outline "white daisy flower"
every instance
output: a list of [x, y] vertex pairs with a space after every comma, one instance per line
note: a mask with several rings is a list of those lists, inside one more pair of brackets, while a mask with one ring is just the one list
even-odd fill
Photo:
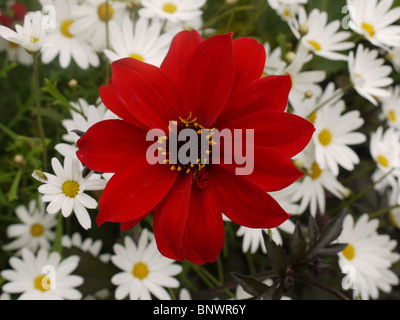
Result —
[[55, 238], [55, 233], [52, 229], [56, 226], [57, 220], [54, 216], [45, 214], [45, 209], [40, 197], [39, 196], [39, 201], [33, 200], [29, 202], [28, 208], [23, 205], [18, 206], [15, 210], [16, 215], [22, 223], [12, 224], [7, 227], [7, 236], [10, 238], [16, 238], [16, 239], [2, 247], [5, 250], [18, 250], [17, 255], [22, 248], [27, 248], [35, 252], [40, 248], [44, 248], [48, 250], [51, 248], [51, 243]]
[[390, 96], [381, 99], [381, 104], [382, 110], [380, 118], [382, 120], [386, 120], [388, 125], [397, 129], [400, 129], [400, 85], [389, 88]]
[[302, 5], [306, 4], [308, 0], [268, 0], [269, 6], [280, 16], [282, 20], [286, 21], [291, 30], [296, 36], [298, 35], [297, 31], [298, 27], [296, 16], [298, 12]]
[[355, 165], [359, 163], [360, 159], [356, 152], [348, 146], [353, 145], [357, 145], [366, 141], [366, 135], [354, 131], [361, 127], [364, 123], [359, 111], [355, 110], [344, 113], [346, 107], [344, 102], [341, 100], [332, 106], [328, 105], [318, 110], [314, 124], [316, 129], [315, 133], [312, 138], [313, 143], [315, 144], [316, 160], [321, 169], [328, 168], [337, 177], [339, 173], [339, 166], [349, 171], [353, 170]]
[[162, 256], [158, 250], [154, 237], [145, 228], [141, 233], [137, 246], [129, 236], [124, 237], [124, 245], [118, 244], [113, 245], [115, 254], [110, 258], [115, 265], [123, 271], [116, 274], [111, 278], [111, 282], [118, 287], [115, 292], [115, 298], [118, 300], [124, 299], [129, 296], [129, 300], [150, 300], [152, 295], [161, 300], [170, 300], [171, 298], [165, 287], [170, 288], [175, 288], [179, 287], [179, 281], [173, 277], [180, 273], [183, 268], [179, 265], [174, 263], [175, 261]]
[[271, 47], [269, 43], [267, 42], [263, 44], [266, 52], [266, 60], [264, 70], [264, 75], [277, 75], [284, 74], [284, 70], [286, 66], [286, 62], [282, 61], [281, 57], [282, 55], [282, 51], [280, 47], [279, 46], [274, 49], [271, 52]]
[[395, 70], [399, 73], [400, 73], [400, 47], [398, 47], [390, 49], [386, 55], [386, 57], [392, 64]]
[[363, 36], [374, 45], [387, 49], [387, 47], [395, 47], [399, 46], [400, 40], [400, 26], [396, 25], [392, 25], [400, 18], [400, 8], [398, 7], [391, 9], [394, 0], [347, 0], [347, 4], [353, 9], [349, 11], [351, 20], [349, 23], [349, 27], [359, 34]]
[[377, 168], [372, 175], [372, 179], [375, 183], [375, 189], [382, 192], [388, 187], [397, 188], [397, 179], [400, 175], [400, 132], [390, 126], [384, 133], [382, 125], [376, 131], [371, 134], [370, 143], [370, 155], [377, 165]]
[[300, 200], [299, 207], [299, 212], [303, 213], [308, 207], [312, 216], [316, 216], [318, 210], [321, 214], [325, 214], [326, 200], [326, 191], [332, 194], [339, 199], [343, 199], [350, 195], [350, 190], [341, 184], [333, 173], [327, 168], [322, 170], [315, 159], [314, 145], [310, 144], [306, 148], [296, 160], [297, 163], [302, 163], [302, 169], [306, 174], [302, 179], [295, 182], [293, 188], [296, 190], [293, 195], [292, 201], [296, 202]]
[[95, 241], [91, 238], [87, 238], [83, 240], [81, 234], [75, 231], [71, 236], [67, 235], [63, 235], [62, 240], [62, 246], [65, 248], [78, 248], [84, 252], [88, 252], [95, 257], [98, 257], [102, 262], [106, 263], [110, 261], [111, 255], [106, 253], [102, 254], [100, 253], [103, 245], [103, 242], [99, 239], [95, 240]]
[[168, 33], [161, 34], [162, 24], [157, 20], [151, 20], [142, 18], [138, 19], [134, 25], [129, 17], [124, 17], [121, 28], [115, 21], [110, 21], [110, 38], [111, 50], [106, 49], [104, 52], [110, 61], [114, 61], [123, 58], [130, 57], [159, 67], [164, 59], [172, 39], [172, 35]]
[[91, 44], [94, 51], [100, 52], [107, 48], [107, 22], [113, 21], [120, 23], [125, 15], [127, 15], [126, 3], [115, 1], [109, 1], [108, 3], [104, 0], [87, 0], [71, 7], [71, 14], [75, 17], [75, 21], [69, 28], [69, 32], [74, 35], [87, 39]]
[[397, 244], [396, 240], [391, 240], [388, 235], [381, 235], [376, 232], [379, 225], [379, 220], [375, 219], [369, 220], [368, 215], [364, 213], [355, 223], [351, 214], [347, 214], [344, 220], [342, 231], [336, 242], [343, 243], [347, 243], [346, 248], [338, 254], [339, 259], [338, 263], [343, 272], [348, 274], [348, 279], [350, 283], [346, 281], [342, 281], [343, 289], [353, 289], [353, 297], [359, 297], [364, 300], [373, 299], [378, 299], [380, 290], [386, 293], [390, 293], [393, 286], [399, 285], [399, 280], [396, 274], [390, 270], [392, 264], [400, 260], [400, 254], [393, 252]]
[[77, 268], [80, 258], [77, 256], [70, 256], [61, 261], [61, 255], [57, 252], [50, 252], [43, 248], [39, 250], [36, 256], [28, 249], [23, 248], [21, 258], [15, 257], [10, 258], [9, 263], [12, 269], [3, 270], [0, 275], [9, 282], [5, 283], [2, 287], [2, 291], [12, 294], [20, 294], [18, 300], [78, 300], [82, 298], [82, 293], [75, 288], [83, 284], [83, 277], [70, 274]]
[[76, 0], [40, 0], [42, 6], [50, 5], [54, 7], [56, 11], [56, 27], [54, 30], [50, 30], [46, 38], [46, 45], [43, 49], [42, 54], [42, 61], [45, 65], [51, 62], [59, 55], [59, 63], [62, 68], [67, 68], [70, 64], [72, 59], [81, 69], [87, 69], [91, 66], [95, 67], [99, 66], [100, 62], [98, 55], [93, 50], [85, 38], [82, 38], [71, 33], [70, 28], [74, 21], [71, 8], [77, 5], [78, 1]]
[[292, 81], [292, 88], [289, 95], [289, 102], [292, 107], [295, 108], [305, 99], [307, 99], [306, 92], [310, 97], [322, 95], [322, 89], [319, 84], [320, 83], [325, 80], [326, 75], [325, 71], [315, 70], [303, 71], [303, 66], [312, 59], [312, 54], [309, 54], [307, 50], [302, 46], [300, 46], [292, 62], [284, 69], [284, 73], [288, 73], [291, 77]]
[[22, 47], [31, 54], [39, 53], [43, 47], [45, 42], [46, 35], [46, 31], [43, 27], [42, 21], [43, 19], [43, 14], [39, 11], [34, 12], [29, 12], [25, 15], [24, 22], [22, 26], [17, 24], [15, 27], [16, 32], [11, 29], [4, 26], [0, 26], [0, 36], [8, 41], [16, 44]]
[[304, 28], [306, 25], [307, 33], [301, 39], [301, 43], [312, 53], [330, 60], [347, 60], [348, 56], [338, 52], [339, 51], [349, 50], [354, 47], [354, 42], [346, 42], [344, 41], [350, 37], [351, 33], [346, 31], [339, 31], [341, 24], [339, 20], [335, 20], [328, 23], [328, 16], [327, 12], [317, 9], [313, 9], [308, 16], [304, 8], [302, 6], [299, 10], [299, 26]]
[[379, 53], [378, 50], [365, 48], [362, 44], [359, 44], [355, 54], [352, 50], [349, 54], [348, 68], [351, 80], [355, 89], [361, 96], [370, 101], [374, 105], [378, 105], [376, 98], [387, 97], [390, 93], [385, 88], [393, 83], [393, 79], [389, 77], [389, 76], [392, 71], [392, 67], [383, 64], [385, 62], [383, 58], [378, 58]]
[[139, 11], [139, 16], [147, 18], [154, 18], [156, 17], [162, 20], [166, 20], [176, 24], [184, 24], [191, 20], [196, 19], [202, 15], [201, 7], [206, 3], [206, 0], [141, 0], [142, 7]]
[[78, 130], [84, 132], [86, 132], [91, 126], [100, 121], [110, 119], [118, 119], [116, 115], [106, 108], [100, 98], [97, 100], [96, 104], [90, 104], [84, 99], [80, 98], [75, 102], [69, 102], [78, 112], [71, 110], [70, 112], [73, 119], [66, 119], [62, 120], [62, 126], [66, 129], [67, 133], [63, 135], [62, 139], [68, 143], [60, 143], [55, 146], [55, 149], [64, 157], [73, 155], [75, 158], [77, 149], [76, 144], [80, 137], [72, 130]]
[[57, 158], [52, 158], [51, 163], [55, 175], [45, 172], [46, 180], [33, 173], [33, 177], [43, 183], [37, 190], [44, 195], [42, 198], [44, 202], [50, 202], [46, 209], [49, 214], [55, 214], [60, 211], [64, 217], [68, 217], [74, 212], [81, 226], [85, 229], [91, 228], [91, 218], [86, 208], [93, 209], [97, 208], [98, 204], [96, 200], [84, 192], [90, 190], [103, 190], [107, 182], [96, 175], [90, 176], [82, 177], [82, 170], [80, 162], [76, 159], [71, 157], [64, 158], [64, 165], [63, 167]]
[[2, 51], [6, 51], [6, 55], [8, 60], [12, 62], [15, 62], [21, 65], [26, 66], [31, 66], [33, 63], [33, 58], [31, 54], [26, 51], [23, 47], [13, 42], [8, 41], [2, 38], [0, 38], [0, 52]]

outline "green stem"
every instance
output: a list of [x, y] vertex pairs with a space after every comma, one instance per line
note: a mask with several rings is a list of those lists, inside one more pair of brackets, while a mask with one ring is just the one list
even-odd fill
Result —
[[254, 25], [269, 6], [267, 1], [265, 0], [260, 0], [258, 4], [256, 6], [255, 10], [257, 10], [251, 17], [251, 18], [244, 28], [241, 31], [238, 36], [239, 38], [245, 36], [252, 25]]
[[335, 99], [339, 96], [344, 94], [345, 92], [353, 87], [353, 84], [350, 84], [345, 87], [338, 90], [338, 92], [337, 92], [326, 100], [317, 105], [306, 117], [307, 118], [308, 118], [324, 106], [329, 103]]
[[43, 162], [43, 167], [44, 171], [47, 171], [47, 151], [46, 140], [43, 126], [42, 117], [41, 103], [40, 92], [39, 73], [39, 69], [38, 54], [36, 53], [37, 54], [33, 54], [33, 66], [34, 78], [35, 88], [36, 108], [36, 112], [37, 124], [41, 141], [42, 142]]
[[395, 204], [397, 205], [389, 206], [387, 207], [373, 212], [369, 214], [369, 218], [371, 219], [379, 217], [381, 215], [391, 211], [393, 209], [399, 208], [400, 206], [400, 204]]
[[297, 280], [304, 283], [321, 289], [334, 295], [341, 300], [350, 300], [347, 297], [339, 292], [320, 283], [304, 277], [296, 273], [292, 273], [293, 277]]

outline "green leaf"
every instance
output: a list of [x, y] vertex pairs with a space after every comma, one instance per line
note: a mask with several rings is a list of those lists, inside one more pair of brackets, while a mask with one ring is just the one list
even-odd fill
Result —
[[318, 240], [319, 236], [319, 228], [314, 217], [310, 214], [309, 216], [308, 223], [308, 228], [309, 246], [311, 248], [313, 248], [316, 244]]
[[321, 246], [325, 246], [330, 243], [337, 238], [340, 234], [342, 230], [343, 221], [345, 217], [346, 213], [346, 211], [342, 211], [342, 212], [334, 217], [330, 222], [322, 231], [320, 236], [318, 245]]
[[58, 218], [58, 222], [56, 228], [56, 234], [54, 242], [53, 241], [52, 251], [55, 251], [61, 254], [62, 256], [62, 252], [63, 248], [62, 245], [63, 227], [63, 215], [60, 213], [59, 212]]
[[306, 243], [303, 235], [302, 232], [300, 223], [297, 220], [294, 231], [290, 239], [290, 257], [292, 266], [297, 264], [302, 261], [305, 255], [306, 249]]
[[315, 254], [322, 255], [335, 255], [339, 252], [343, 251], [347, 245], [348, 244], [337, 243], [321, 248], [317, 248], [314, 252]]
[[8, 201], [11, 202], [18, 199], [18, 189], [22, 174], [22, 171], [18, 169], [17, 173], [14, 178], [13, 182], [9, 191], [7, 194]]
[[232, 275], [239, 284], [246, 292], [255, 297], [259, 297], [265, 294], [269, 287], [260, 281], [255, 279], [250, 276], [246, 276], [235, 272], [231, 272]]
[[285, 276], [288, 265], [287, 257], [281, 246], [276, 244], [273, 240], [269, 240], [264, 234], [264, 239], [267, 251], [267, 254], [269, 258], [271, 265], [272, 270], [281, 278]]
[[58, 90], [57, 86], [57, 82], [52, 83], [49, 79], [45, 78], [45, 86], [41, 90], [51, 95], [55, 100], [52, 105], [60, 105], [72, 110], [80, 114], [82, 113], [81, 111], [72, 106], [67, 98]]

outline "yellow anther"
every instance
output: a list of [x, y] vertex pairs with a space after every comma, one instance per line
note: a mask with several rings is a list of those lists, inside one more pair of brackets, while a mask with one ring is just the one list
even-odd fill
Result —
[[173, 167], [172, 165], [170, 169], [173, 171], [177, 168], [173, 165]]

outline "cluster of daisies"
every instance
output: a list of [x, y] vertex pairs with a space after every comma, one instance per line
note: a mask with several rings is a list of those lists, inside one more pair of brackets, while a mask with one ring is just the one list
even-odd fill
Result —
[[[387, 195], [392, 208], [391, 221], [400, 228], [400, 85], [393, 85], [392, 73], [400, 72], [400, 15], [400, 8], [392, 8], [393, 0], [347, 0], [347, 14], [342, 21], [330, 20], [328, 12], [307, 8], [307, 0], [265, 0], [276, 14], [286, 22], [297, 43], [296, 47], [284, 53], [280, 46], [273, 48], [269, 42], [264, 44], [267, 55], [264, 76], [290, 74], [293, 83], [286, 110], [305, 118], [314, 124], [316, 131], [309, 145], [292, 160], [305, 176], [289, 187], [271, 194], [287, 212], [297, 215], [308, 213], [314, 216], [326, 213], [326, 200], [328, 196], [344, 201], [353, 192], [340, 181], [341, 172], [352, 172], [361, 161], [355, 148], [369, 142], [370, 157], [376, 165], [372, 178], [376, 192]], [[202, 14], [206, 0], [152, 0], [130, 1], [80, 0], [39, 0], [43, 10], [29, 13], [24, 5], [13, 3], [8, 13], [0, 14], [0, 48], [10, 60], [26, 66], [32, 65], [34, 55], [39, 56], [43, 64], [56, 63], [64, 70], [74, 63], [82, 70], [99, 67], [103, 58], [110, 62], [129, 57], [157, 66], [161, 65], [174, 35], [186, 28], [193, 28], [205, 34], [214, 31], [204, 29]], [[100, 98], [92, 104], [80, 98], [71, 102], [70, 117], [61, 122], [66, 131], [55, 148], [60, 157], [51, 159], [51, 172], [34, 171], [33, 178], [40, 182], [38, 200], [16, 208], [15, 213], [20, 223], [8, 225], [7, 235], [11, 240], [2, 249], [13, 254], [9, 261], [10, 269], [0, 272], [6, 283], [1, 286], [2, 298], [8, 299], [15, 295], [18, 299], [86, 299], [109, 298], [111, 293], [106, 289], [84, 297], [79, 289], [86, 279], [79, 275], [79, 257], [74, 255], [63, 258], [58, 252], [52, 250], [60, 213], [64, 219], [74, 214], [83, 231], [92, 228], [91, 210], [97, 209], [99, 192], [104, 189], [112, 175], [88, 171], [76, 157], [76, 144], [80, 135], [97, 122], [118, 117], [106, 108]], [[115, 288], [114, 299], [171, 299], [169, 288], [181, 288], [182, 297], [191, 298], [178, 280], [183, 268], [180, 263], [164, 257], [158, 252], [152, 231], [144, 228], [136, 238], [129, 236], [114, 245], [112, 253], [102, 253], [102, 241], [89, 238], [82, 240], [80, 234], [64, 235], [61, 246], [65, 248], [75, 247], [120, 270], [110, 279]], [[378, 299], [380, 291], [388, 293], [400, 282], [391, 268], [400, 258], [396, 251], [397, 242], [379, 233], [379, 219], [369, 219], [367, 212], [356, 220], [351, 214], [347, 215], [338, 242], [349, 244], [337, 257], [342, 273], [350, 275], [350, 283], [342, 282], [343, 289], [352, 289], [355, 298]], [[273, 230], [239, 227], [236, 235], [242, 242], [243, 252], [255, 253], [259, 250], [266, 252], [263, 233], [269, 233], [277, 244], [282, 243], [281, 232], [293, 234], [294, 223], [290, 220]], [[379, 108], [381, 124], [369, 136], [361, 130], [365, 124], [361, 111], [346, 105], [346, 96], [350, 91], [364, 98], [366, 107]], [[348, 72], [348, 84], [342, 87], [327, 81], [327, 72], [307, 67], [314, 58], [346, 63]]]

